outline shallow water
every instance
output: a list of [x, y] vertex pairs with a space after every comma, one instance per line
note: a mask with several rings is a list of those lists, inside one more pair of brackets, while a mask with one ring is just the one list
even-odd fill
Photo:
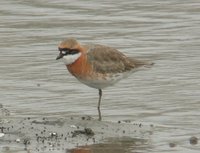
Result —
[[[156, 63], [154, 67], [147, 71], [141, 71], [136, 73], [112, 87], [107, 88], [103, 91], [102, 110], [103, 119], [108, 121], [129, 120], [146, 124], [152, 124], [156, 126], [155, 130], [150, 139], [151, 143], [147, 145], [141, 145], [136, 152], [199, 152], [200, 145], [190, 145], [189, 139], [192, 135], [200, 138], [200, 123], [199, 119], [200, 115], [200, 41], [200, 16], [199, 11], [200, 7], [200, 3], [195, 0], [177, 0], [171, 1], [153, 0], [131, 1], [125, 0], [109, 1], [90, 1], [86, 2], [80, 1], [59, 0], [54, 2], [45, 0], [26, 1], [20, 0], [1, 0], [0, 4], [0, 30], [1, 34], [0, 39], [1, 58], [0, 63], [0, 102], [12, 112], [16, 117], [27, 116], [48, 116], [89, 115], [97, 117], [97, 109], [98, 91], [81, 84], [69, 74], [61, 61], [56, 61], [55, 59], [58, 53], [57, 48], [58, 43], [64, 38], [73, 36], [83, 43], [98, 43], [108, 45], [117, 48], [128, 56], [141, 57], [152, 60]], [[134, 152], [134, 145], [124, 145], [124, 148], [128, 148], [125, 152]], [[170, 149], [169, 144], [171, 142], [176, 143], [176, 147]]]

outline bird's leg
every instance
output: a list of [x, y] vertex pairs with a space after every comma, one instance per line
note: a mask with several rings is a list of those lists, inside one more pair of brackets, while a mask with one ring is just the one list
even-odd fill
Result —
[[98, 108], [97, 106], [98, 110], [99, 120], [100, 122], [102, 118], [101, 116], [100, 103], [101, 103], [102, 91], [103, 90], [99, 89], [99, 95]]

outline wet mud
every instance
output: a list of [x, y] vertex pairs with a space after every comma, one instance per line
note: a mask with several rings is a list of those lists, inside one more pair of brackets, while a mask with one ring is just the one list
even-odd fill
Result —
[[[133, 123], [125, 121], [113, 122], [103, 121], [99, 121], [88, 116], [78, 117], [71, 116], [67, 118], [52, 118], [41, 117], [33, 118], [29, 117], [21, 118], [16, 118], [9, 113], [9, 111], [1, 106], [0, 113], [0, 148], [1, 152], [5, 152], [9, 153], [14, 152], [26, 152], [30, 153], [35, 152], [51, 152], [49, 151], [58, 152], [91, 152], [94, 148], [98, 150], [99, 145], [102, 149], [103, 142], [107, 144], [103, 146], [109, 149], [109, 147], [113, 148], [111, 152], [116, 149], [110, 146], [116, 141], [115, 147], [120, 147], [119, 142], [123, 141], [128, 144], [129, 141], [132, 146], [135, 143], [143, 144], [148, 142], [150, 135], [152, 134], [153, 126], [143, 125], [140, 123]], [[121, 147], [122, 149], [127, 147]]]

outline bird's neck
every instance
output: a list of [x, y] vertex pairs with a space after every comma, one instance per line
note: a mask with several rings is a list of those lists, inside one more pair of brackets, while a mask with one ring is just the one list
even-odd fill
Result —
[[92, 69], [87, 60], [87, 56], [86, 52], [81, 52], [81, 56], [73, 63], [72, 64], [66, 65], [69, 72], [73, 75], [79, 79], [86, 78], [84, 77], [88, 76], [88, 72], [89, 74], [91, 70]]

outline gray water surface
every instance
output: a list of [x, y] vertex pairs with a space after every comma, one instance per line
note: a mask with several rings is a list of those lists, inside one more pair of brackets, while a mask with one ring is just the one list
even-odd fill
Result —
[[[200, 148], [200, 144], [192, 145], [189, 142], [189, 137], [194, 136], [200, 138], [200, 64], [200, 2], [196, 0], [168, 0], [164, 1], [160, 0], [149, 0], [131, 1], [127, 0], [107, 1], [87, 1], [74, 0], [76, 1], [62, 0], [53, 1], [43, 0], [28, 1], [20, 0], [1, 0], [0, 7], [0, 102], [12, 112], [16, 117], [27, 116], [47, 116], [90, 115], [97, 118], [97, 109], [98, 91], [82, 84], [69, 74], [62, 62], [54, 60], [58, 54], [57, 46], [62, 39], [69, 37], [75, 37], [82, 43], [97, 43], [111, 46], [118, 49], [128, 56], [141, 57], [152, 60], [156, 63], [155, 66], [147, 71], [142, 71], [135, 73], [128, 78], [123, 80], [114, 86], [108, 88], [103, 91], [102, 108], [103, 119], [108, 121], [129, 120], [146, 124], [152, 124], [156, 127], [154, 132], [149, 139], [148, 149], [142, 146], [136, 149], [139, 152], [187, 152], [192, 153], [199, 152]], [[129, 145], [125, 145], [127, 152], [135, 152], [134, 148]], [[176, 143], [176, 147], [170, 149], [169, 144], [171, 142]]]

